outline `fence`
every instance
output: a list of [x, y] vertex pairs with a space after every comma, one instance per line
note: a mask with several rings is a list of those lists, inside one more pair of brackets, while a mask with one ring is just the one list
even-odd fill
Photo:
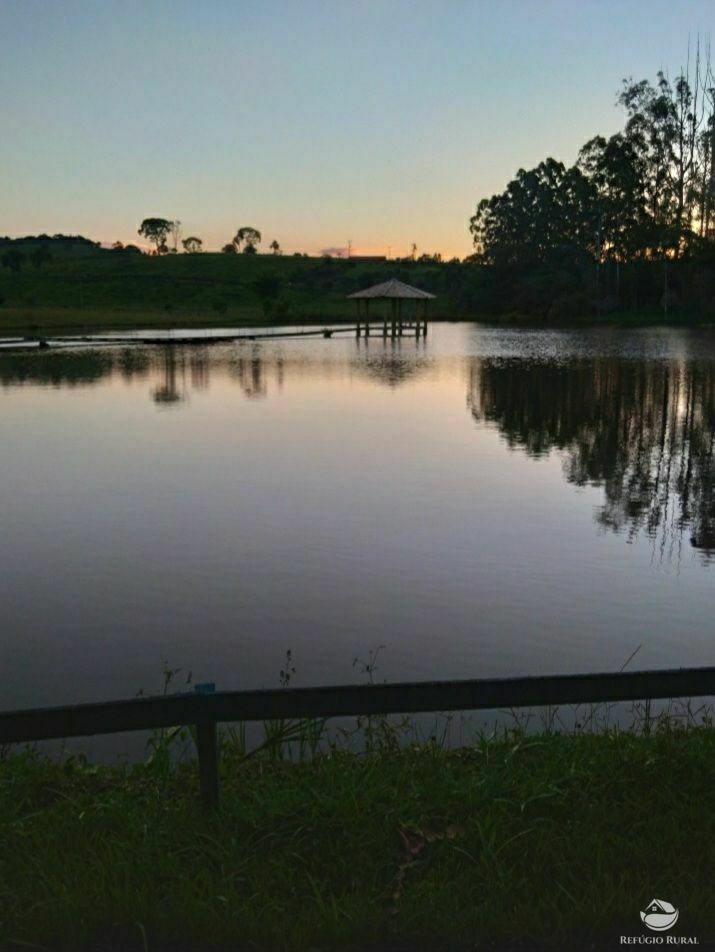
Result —
[[192, 725], [196, 726], [201, 798], [205, 809], [217, 809], [219, 801], [219, 755], [217, 723], [302, 718], [440, 712], [606, 702], [715, 695], [715, 666], [650, 671], [406, 683], [379, 684], [182, 694], [0, 713], [0, 743], [5, 744]]

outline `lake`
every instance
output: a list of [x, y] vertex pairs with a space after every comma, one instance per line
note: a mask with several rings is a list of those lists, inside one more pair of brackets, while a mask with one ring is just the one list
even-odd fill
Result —
[[637, 648], [633, 669], [715, 664], [715, 331], [675, 329], [547, 331], [509, 330], [463, 323], [430, 325], [427, 340], [290, 339], [162, 348], [140, 344], [0, 354], [0, 570], [2, 709], [97, 700], [161, 691], [163, 664], [222, 689], [277, 685], [287, 649], [293, 652], [295, 686], [365, 680], [360, 666], [379, 645], [377, 680], [496, 676], [620, 669]]

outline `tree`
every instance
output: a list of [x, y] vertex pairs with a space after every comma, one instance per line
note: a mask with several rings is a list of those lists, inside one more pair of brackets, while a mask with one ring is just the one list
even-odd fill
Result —
[[412, 243], [411, 246], [411, 261], [415, 261], [418, 248], [416, 243]]
[[243, 226], [238, 229], [233, 241], [236, 251], [241, 251], [241, 244], [245, 245], [243, 253], [247, 252], [249, 247], [253, 250], [247, 253], [255, 253], [257, 245], [261, 243], [262, 237], [260, 231], [250, 226]]
[[282, 253], [278, 241], [274, 239], [270, 245], [271, 250], [274, 255], [278, 255]]
[[643, 160], [632, 142], [619, 132], [608, 140], [598, 136], [589, 141], [579, 152], [578, 166], [591, 183], [595, 203], [593, 217], [596, 222], [599, 235], [597, 253], [618, 262], [632, 259], [654, 241], [654, 223], [648, 209]]
[[138, 234], [144, 237], [155, 245], [155, 254], [164, 254], [168, 252], [166, 241], [168, 236], [172, 231], [174, 224], [171, 220], [160, 218], [148, 218], [143, 220], [138, 230]]
[[562, 162], [549, 158], [530, 171], [520, 170], [503, 193], [481, 200], [469, 224], [477, 251], [485, 263], [506, 264], [525, 264], [544, 261], [555, 256], [578, 257], [587, 247], [593, 249], [596, 230], [593, 186], [578, 167], [566, 168]]
[[180, 220], [171, 221], [170, 228], [170, 233], [172, 237], [173, 249], [173, 253], [178, 253], [178, 245], [182, 232]]
[[193, 254], [202, 252], [202, 241], [199, 237], [191, 236], [182, 241], [185, 252]]
[[697, 232], [705, 233], [710, 214], [708, 203], [714, 107], [711, 66], [708, 59], [703, 63], [698, 42], [693, 70], [688, 55], [688, 66], [679, 73], [673, 84], [660, 70], [655, 87], [647, 81], [625, 80], [617, 102], [626, 110], [627, 120], [625, 133], [642, 156], [644, 180], [649, 197], [649, 210], [657, 230], [662, 254], [671, 253], [677, 258], [690, 247]]
[[235, 245], [232, 243], [228, 243], [223, 246], [221, 250], [222, 253], [232, 255], [236, 255], [237, 251]]

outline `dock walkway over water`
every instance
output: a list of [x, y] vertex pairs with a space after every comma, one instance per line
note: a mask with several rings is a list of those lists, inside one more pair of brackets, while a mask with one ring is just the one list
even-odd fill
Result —
[[174, 335], [151, 336], [144, 334], [131, 335], [125, 334], [106, 334], [102, 335], [86, 334], [23, 338], [0, 338], [0, 353], [7, 351], [66, 348], [91, 345], [152, 346], [174, 347], [183, 346], [206, 346], [247, 341], [264, 341], [276, 339], [321, 338], [329, 339], [342, 336], [395, 338], [400, 337], [427, 337], [427, 320], [414, 320], [394, 322], [389, 326], [387, 321], [372, 321], [366, 320], [355, 324], [327, 325], [317, 328], [286, 330], [267, 330], [247, 328], [236, 334]]

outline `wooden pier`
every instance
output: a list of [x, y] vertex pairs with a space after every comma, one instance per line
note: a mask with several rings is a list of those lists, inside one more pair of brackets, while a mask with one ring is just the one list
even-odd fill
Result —
[[192, 346], [214, 346], [220, 344], [278, 339], [322, 338], [331, 339], [335, 336], [374, 337], [390, 338], [405, 337], [423, 338], [427, 336], [427, 320], [412, 320], [404, 321], [399, 317], [394, 320], [371, 321], [367, 318], [354, 324], [336, 325], [313, 329], [286, 331], [264, 331], [249, 329], [234, 335], [157, 337], [141, 336], [125, 337], [106, 335], [71, 335], [58, 337], [14, 339], [4, 342], [0, 340], [0, 353], [21, 350], [68, 348], [81, 345], [156, 346], [169, 347]]
[[367, 338], [371, 336], [386, 338], [399, 338], [404, 337], [427, 338], [427, 320], [413, 320], [403, 321], [401, 316], [394, 320], [377, 322], [371, 322], [367, 319], [358, 322], [355, 328], [355, 336]]

